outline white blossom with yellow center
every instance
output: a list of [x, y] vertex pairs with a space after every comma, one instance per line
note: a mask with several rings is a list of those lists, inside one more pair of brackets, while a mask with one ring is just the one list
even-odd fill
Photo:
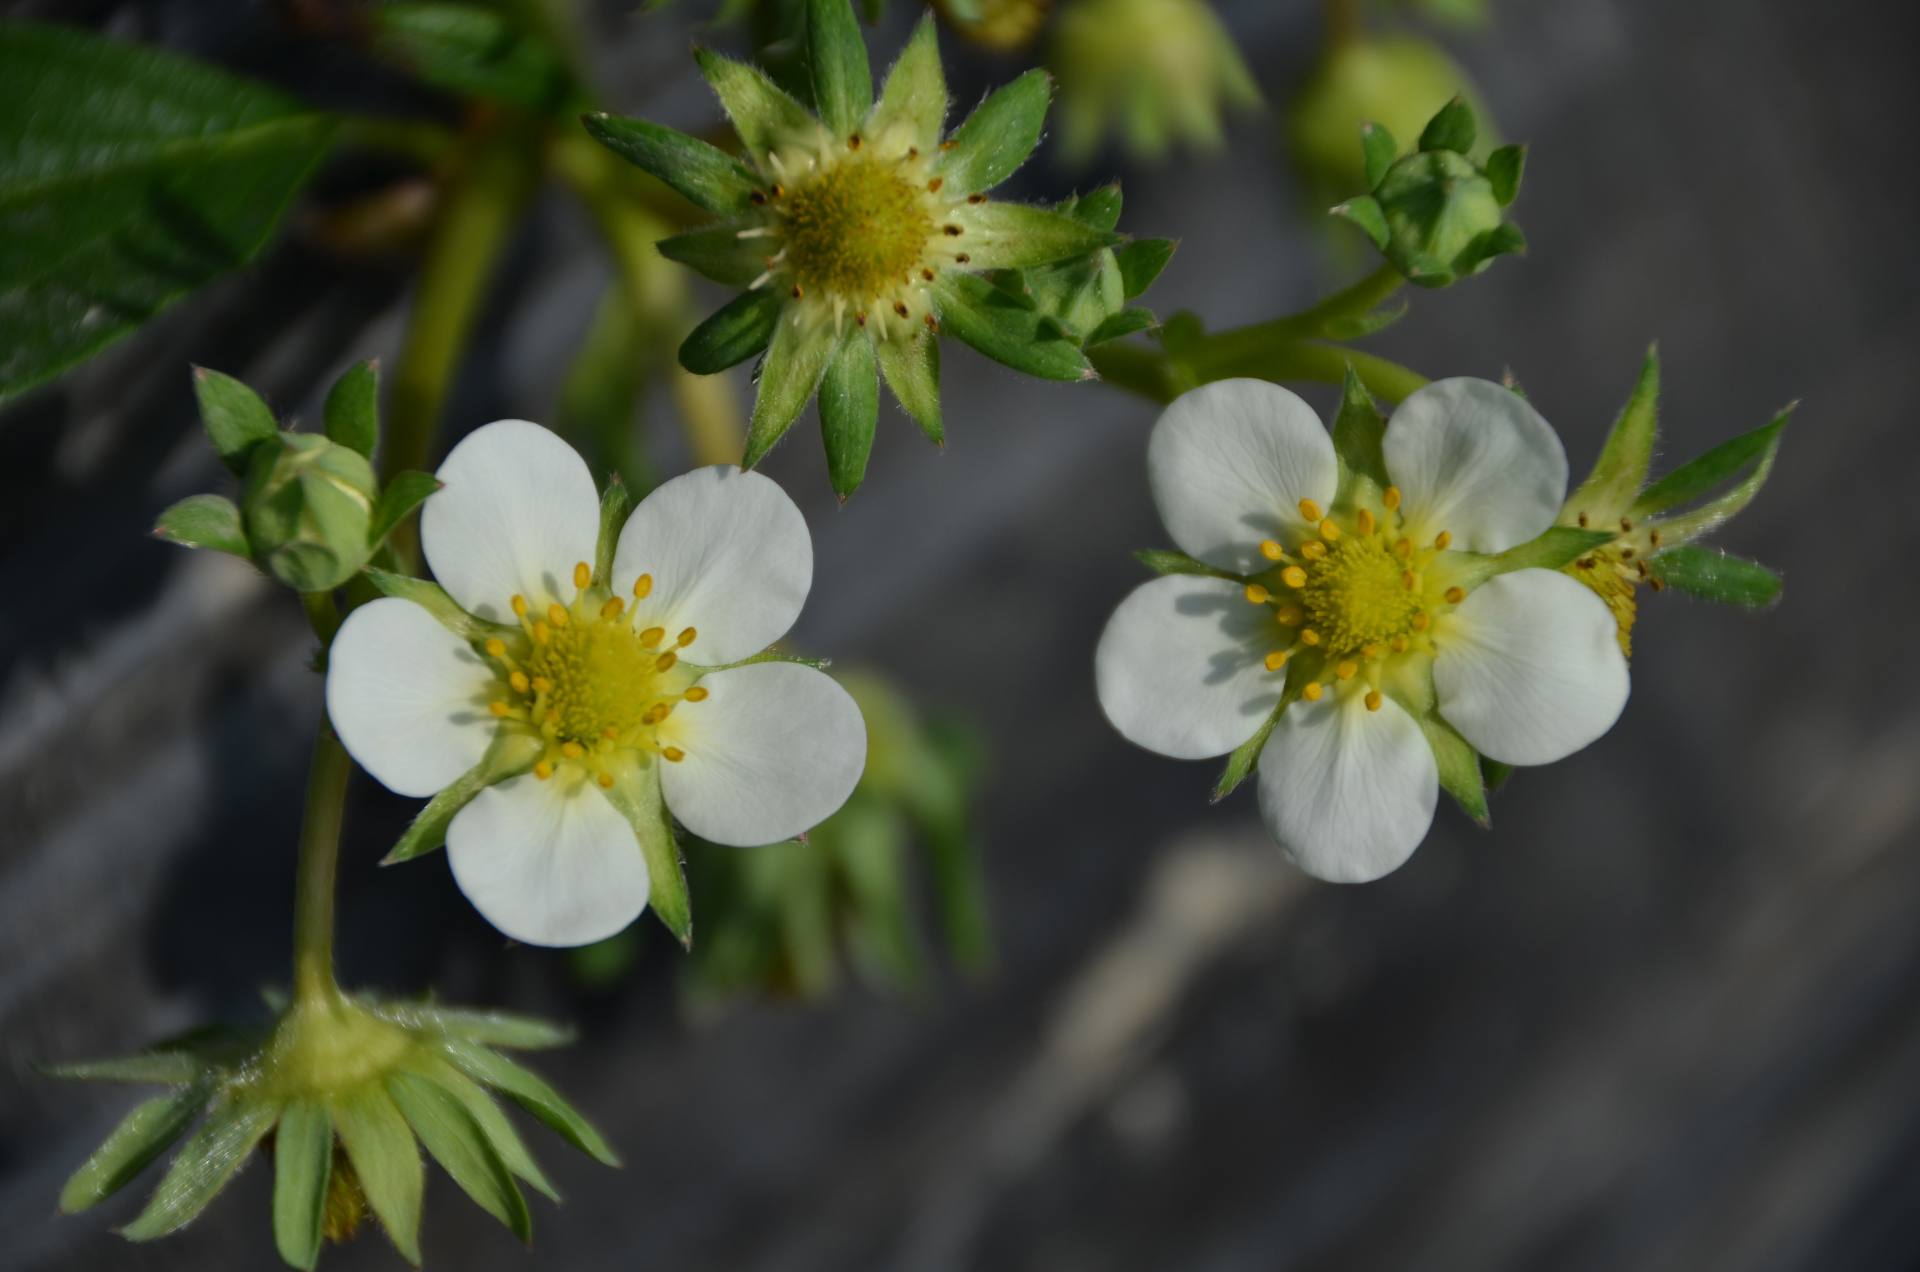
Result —
[[1258, 759], [1262, 816], [1286, 854], [1307, 872], [1332, 881], [1370, 881], [1402, 865], [1426, 834], [1437, 802], [1438, 768], [1419, 721], [1433, 712], [1484, 756], [1511, 764], [1548, 764], [1584, 747], [1611, 727], [1628, 698], [1628, 673], [1607, 607], [1591, 591], [1554, 569], [1521, 569], [1486, 577], [1483, 558], [1529, 542], [1553, 525], [1565, 494], [1568, 470], [1562, 444], [1543, 418], [1515, 393], [1487, 380], [1455, 379], [1432, 383], [1407, 398], [1388, 421], [1381, 445], [1389, 486], [1350, 482], [1344, 499], [1335, 447], [1311, 408], [1294, 393], [1260, 380], [1224, 380], [1185, 394], [1163, 413], [1149, 444], [1149, 473], [1156, 505], [1176, 545], [1198, 561], [1246, 580], [1172, 574], [1137, 587], [1110, 620], [1096, 654], [1097, 691], [1106, 714], [1121, 734], [1149, 750], [1184, 760], [1223, 755], [1245, 743], [1287, 701]]
[[388, 597], [361, 606], [342, 625], [330, 651], [326, 698], [334, 727], [357, 762], [399, 795], [432, 797], [494, 756], [514, 775], [478, 791], [446, 828], [448, 859], [460, 888], [489, 921], [512, 938], [539, 945], [580, 945], [619, 932], [646, 908], [650, 887], [646, 861], [622, 805], [658, 798], [687, 829], [718, 844], [759, 845], [794, 836], [841, 806], [865, 766], [865, 728], [854, 701], [828, 676], [810, 667], [775, 660], [733, 666], [762, 652], [792, 626], [811, 584], [812, 552], [804, 518], [774, 481], [726, 465], [696, 470], [662, 484], [637, 506], [620, 531], [607, 578], [594, 576], [600, 514], [592, 476], [574, 449], [539, 425], [509, 419], [482, 427], [457, 445], [437, 473], [445, 487], [426, 502], [421, 524], [424, 553], [439, 583], [461, 608], [492, 626], [477, 640], [462, 639], [414, 601]]

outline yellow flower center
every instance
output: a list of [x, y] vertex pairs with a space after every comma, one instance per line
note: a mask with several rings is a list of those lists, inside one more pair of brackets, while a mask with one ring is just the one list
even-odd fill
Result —
[[1363, 537], [1344, 536], [1327, 545], [1324, 556], [1305, 564], [1306, 582], [1300, 593], [1308, 625], [1320, 634], [1329, 651], [1352, 651], [1409, 632], [1422, 599], [1406, 588], [1404, 581], [1406, 567], [1380, 535], [1370, 535]]
[[[500, 692], [489, 707], [505, 728], [524, 731], [543, 745], [532, 772], [543, 781], [563, 769], [584, 773], [603, 788], [612, 788], [623, 770], [655, 754], [672, 763], [684, 759], [670, 717], [682, 703], [697, 703], [709, 696], [679, 656], [699, 635], [691, 626], [672, 634], [660, 626], [641, 626], [635, 608], [596, 585], [585, 562], [574, 567], [575, 597], [570, 605], [550, 604], [544, 613], [535, 613], [522, 595], [511, 600], [521, 630], [517, 638], [497, 637], [484, 642], [484, 651], [500, 672]], [[642, 573], [634, 585], [634, 600], [643, 600], [652, 591], [652, 576]]]
[[854, 298], [871, 297], [909, 279], [935, 229], [934, 219], [920, 188], [906, 180], [900, 165], [871, 158], [852, 158], [823, 170], [798, 185], [777, 205], [789, 272], [801, 289]]

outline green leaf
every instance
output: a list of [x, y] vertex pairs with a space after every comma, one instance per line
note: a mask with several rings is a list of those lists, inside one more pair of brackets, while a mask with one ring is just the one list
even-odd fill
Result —
[[62, 1080], [99, 1081], [122, 1083], [177, 1085], [194, 1081], [203, 1075], [207, 1066], [204, 1059], [189, 1050], [166, 1048], [118, 1058], [47, 1065], [40, 1070], [47, 1076]]
[[1446, 571], [1448, 581], [1470, 590], [1490, 578], [1512, 571], [1533, 568], [1557, 570], [1589, 552], [1610, 542], [1618, 535], [1616, 531], [1584, 530], [1575, 527], [1555, 526], [1533, 539], [1495, 555], [1457, 554], [1447, 560]]
[[788, 142], [813, 135], [816, 125], [812, 115], [757, 67], [703, 48], [693, 52], [700, 71], [714, 90], [740, 138], [756, 162]]
[[921, 149], [931, 153], [939, 143], [948, 103], [944, 72], [937, 46], [937, 33], [932, 13], [924, 14], [888, 76], [869, 127], [877, 133], [894, 124], [906, 127]]
[[84, 1210], [124, 1188], [183, 1133], [208, 1103], [207, 1088], [197, 1085], [150, 1099], [136, 1106], [63, 1186], [59, 1201], [60, 1212], [70, 1214]]
[[442, 1045], [442, 1054], [469, 1076], [506, 1094], [577, 1148], [606, 1165], [619, 1167], [619, 1160], [604, 1138], [543, 1079], [511, 1060], [477, 1044], [464, 1041], [450, 1041]]
[[332, 1120], [370, 1208], [379, 1219], [395, 1247], [409, 1263], [419, 1266], [421, 1259], [418, 1240], [424, 1173], [418, 1147], [403, 1115], [389, 1094], [378, 1083], [369, 1083], [329, 1103]]
[[1094, 228], [1069, 215], [1030, 205], [995, 201], [967, 209], [968, 237], [965, 241], [972, 266], [979, 269], [1027, 268], [1080, 257], [1119, 242], [1115, 234]]
[[588, 133], [615, 153], [660, 180], [700, 208], [720, 216], [733, 216], [750, 209], [759, 178], [751, 168], [714, 146], [680, 132], [642, 119], [617, 117], [603, 112], [581, 117]]
[[333, 1135], [331, 1119], [324, 1105], [308, 1099], [291, 1103], [279, 1121], [273, 1149], [275, 1176], [273, 1203], [273, 1228], [280, 1257], [292, 1267], [311, 1270], [316, 1265], [321, 1246], [325, 1208], [333, 1157]]
[[1270, 735], [1289, 705], [1295, 700], [1293, 694], [1285, 694], [1274, 710], [1250, 737], [1231, 752], [1210, 796], [1210, 802], [1220, 802], [1233, 792], [1252, 771]]
[[253, 390], [240, 381], [217, 371], [196, 367], [193, 374], [195, 392], [203, 425], [219, 459], [236, 475], [245, 476], [254, 446], [278, 436], [278, 426], [269, 407]]
[[1139, 561], [1157, 574], [1199, 575], [1239, 582], [1240, 578], [1232, 573], [1214, 567], [1178, 551], [1165, 549], [1136, 550], [1133, 555]]
[[768, 288], [745, 292], [711, 315], [690, 333], [679, 349], [680, 365], [697, 374], [712, 374], [728, 369], [768, 348], [783, 308], [780, 296]]
[[1436, 714], [1430, 712], [1418, 721], [1434, 756], [1441, 787], [1452, 796], [1467, 815], [1483, 828], [1491, 826], [1479, 754], [1449, 725]]
[[438, 584], [370, 566], [363, 573], [383, 595], [411, 601], [425, 609], [448, 630], [468, 641], [482, 641], [491, 637], [512, 633], [515, 629], [491, 622], [467, 613]]
[[1150, 311], [1140, 308], [1126, 308], [1105, 318], [1083, 341], [1083, 347], [1091, 347], [1153, 328], [1156, 320]]
[[568, 1045], [576, 1038], [572, 1028], [537, 1018], [497, 1011], [458, 1008], [429, 1004], [391, 1005], [382, 1005], [381, 1013], [397, 1023], [410, 1027], [436, 1030], [450, 1037], [468, 1040], [485, 1046], [527, 1050], [552, 1049]]
[[1707, 600], [1751, 608], [1767, 607], [1778, 599], [1783, 586], [1780, 577], [1764, 565], [1727, 553], [1699, 546], [1682, 546], [1657, 554], [1649, 563], [1654, 576], [1673, 588]]
[[601, 497], [600, 512], [593, 578], [601, 584], [609, 587], [620, 534], [628, 519], [632, 505], [631, 495], [625, 483], [617, 472], [609, 475]]
[[531, 1214], [512, 1174], [469, 1113], [454, 1096], [439, 1085], [412, 1073], [399, 1072], [389, 1075], [384, 1086], [427, 1151], [479, 1207], [486, 1210], [524, 1242], [531, 1241]]
[[781, 322], [776, 329], [759, 374], [758, 392], [750, 419], [742, 467], [752, 469], [784, 435], [817, 389], [836, 344], [830, 331], [807, 328], [791, 322]]
[[762, 240], [739, 238], [739, 230], [747, 227], [747, 222], [728, 222], [659, 240], [656, 245], [661, 255], [691, 268], [705, 277], [729, 286], [746, 287], [766, 271], [766, 251]]
[[[647, 905], [684, 947], [692, 947], [692, 915], [680, 850], [660, 788], [658, 765], [644, 769], [629, 769], [620, 776], [612, 788], [604, 792], [609, 803], [626, 818], [634, 833], [647, 867], [650, 891]], [[469, 1033], [478, 1042], [492, 1040]]]
[[485, 788], [527, 771], [539, 758], [542, 748], [540, 741], [523, 735], [501, 732], [496, 736], [479, 762], [432, 798], [418, 814], [379, 865], [388, 866], [411, 860], [441, 848], [452, 819]]
[[1502, 206], [1509, 206], [1515, 201], [1523, 178], [1527, 149], [1524, 144], [1511, 144], [1494, 149], [1488, 157], [1484, 169], [1497, 202]]
[[551, 45], [513, 22], [506, 14], [470, 3], [397, 3], [391, 0], [371, 7], [376, 49], [408, 67], [419, 79], [463, 97], [488, 99], [536, 111], [552, 110], [568, 97], [574, 88], [563, 62]]
[[1611, 522], [1631, 505], [1645, 480], [1658, 430], [1659, 359], [1657, 345], [1649, 347], [1635, 389], [1612, 426], [1592, 471], [1566, 502], [1562, 520], [1571, 520], [1580, 516]]
[[232, 1099], [215, 1105], [200, 1128], [183, 1144], [143, 1211], [120, 1231], [130, 1241], [145, 1241], [164, 1236], [190, 1223], [207, 1206], [241, 1166], [278, 1117], [279, 1105], [264, 1102]]
[[808, 60], [814, 98], [823, 122], [842, 138], [857, 131], [873, 104], [871, 77], [866, 47], [849, 0], [808, 0], [806, 25]]
[[1376, 122], [1366, 122], [1360, 126], [1365, 186], [1370, 191], [1377, 188], [1399, 155], [1398, 144], [1390, 131], [1383, 125]]
[[944, 430], [939, 391], [939, 344], [932, 335], [917, 332], [905, 341], [887, 340], [879, 342], [876, 350], [878, 365], [893, 396], [935, 445], [944, 445]]
[[325, 435], [335, 443], [349, 448], [371, 460], [379, 439], [378, 385], [378, 360], [370, 360], [356, 364], [340, 377], [329, 390], [324, 407]]
[[1017, 370], [1046, 379], [1072, 382], [1096, 378], [1081, 349], [1067, 340], [1046, 338], [1041, 331], [1042, 318], [1004, 295], [979, 275], [945, 275], [934, 285], [942, 329], [987, 356]]
[[1377, 248], [1383, 250], [1387, 247], [1391, 235], [1384, 214], [1379, 202], [1370, 196], [1358, 196], [1330, 209], [1330, 215], [1346, 220], [1361, 230]]
[[827, 366], [820, 384], [818, 404], [831, 484], [843, 502], [859, 488], [866, 471], [878, 417], [879, 391], [874, 341], [863, 329], [851, 328]]
[[1114, 255], [1121, 273], [1124, 297], [1129, 300], [1140, 296], [1150, 287], [1169, 262], [1178, 245], [1176, 241], [1164, 239], [1138, 239], [1115, 248]]
[[0, 401], [48, 379], [128, 334], [185, 295], [255, 257], [325, 153], [337, 126], [331, 118], [307, 111], [290, 97], [186, 58], [65, 27], [0, 20], [0, 78], [8, 103], [0, 113]]
[[1111, 232], [1115, 229], [1122, 211], [1123, 200], [1121, 188], [1118, 183], [1110, 183], [1085, 194], [1068, 199], [1058, 206], [1057, 210], [1070, 216], [1095, 230]]
[[1419, 140], [1419, 149], [1423, 151], [1449, 150], [1464, 154], [1472, 150], [1477, 134], [1477, 127], [1473, 113], [1462, 96], [1455, 96], [1433, 116], [1424, 129]]
[[213, 494], [200, 494], [179, 501], [162, 512], [153, 530], [154, 536], [192, 548], [209, 548], [242, 557], [250, 556], [250, 546], [244, 531], [239, 508], [230, 500]]
[[467, 1113], [510, 1173], [553, 1201], [560, 1201], [560, 1197], [497, 1102], [477, 1082], [439, 1055], [429, 1053], [418, 1058], [416, 1071], [420, 1077], [436, 1085], [453, 1097]]
[[1037, 67], [989, 95], [951, 136], [936, 162], [938, 170], [957, 193], [969, 194], [994, 188], [1020, 167], [1037, 146], [1052, 90], [1051, 80], [1046, 71]]
[[376, 547], [383, 543], [404, 518], [444, 485], [434, 474], [411, 470], [397, 473], [381, 492], [373, 512], [369, 528], [369, 545]]
[[1639, 518], [1692, 501], [1732, 478], [1750, 465], [1770, 466], [1784, 428], [1797, 403], [1788, 405], [1767, 424], [1734, 438], [1675, 470], [1645, 490], [1630, 508], [1630, 515]]
[[1350, 363], [1346, 369], [1341, 403], [1331, 430], [1335, 451], [1348, 471], [1366, 478], [1383, 490], [1392, 483], [1386, 469], [1383, 453], [1385, 418]]

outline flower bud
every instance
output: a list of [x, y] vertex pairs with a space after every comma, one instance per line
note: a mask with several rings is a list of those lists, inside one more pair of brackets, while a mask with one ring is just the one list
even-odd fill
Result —
[[1202, 0], [1075, 0], [1059, 17], [1050, 61], [1060, 80], [1062, 145], [1070, 161], [1089, 158], [1109, 130], [1119, 134], [1130, 154], [1151, 160], [1178, 143], [1205, 150], [1219, 149], [1222, 139], [1222, 116], [1228, 108], [1252, 106], [1260, 101], [1259, 90], [1239, 52], [1213, 10]]
[[273, 441], [260, 444], [252, 456], [242, 501], [245, 530], [256, 561], [283, 584], [300, 591], [324, 591], [344, 584], [367, 562], [373, 548], [371, 530], [376, 492], [375, 478], [365, 456], [318, 435], [282, 432]]
[[1371, 121], [1397, 136], [1414, 137], [1436, 111], [1457, 95], [1466, 99], [1482, 117], [1477, 93], [1465, 72], [1434, 42], [1411, 35], [1377, 39], [1361, 38], [1333, 43], [1289, 105], [1285, 117], [1292, 159], [1311, 195], [1324, 205], [1369, 187], [1361, 155], [1352, 142], [1357, 128]]

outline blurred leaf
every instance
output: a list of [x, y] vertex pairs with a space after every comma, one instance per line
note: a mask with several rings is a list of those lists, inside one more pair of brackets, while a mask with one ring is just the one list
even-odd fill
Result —
[[1765, 607], [1777, 601], [1783, 583], [1776, 573], [1760, 563], [1702, 546], [1683, 546], [1658, 554], [1649, 561], [1654, 576], [1673, 588], [1707, 600], [1751, 608]]
[[1438, 111], [1427, 124], [1419, 140], [1419, 149], [1423, 151], [1446, 150], [1466, 154], [1472, 150], [1477, 133], [1477, 126], [1472, 109], [1461, 96], [1456, 96]]
[[740, 138], [750, 152], [761, 157], [779, 148], [785, 139], [811, 135], [817, 126], [808, 110], [778, 86], [758, 67], [700, 47], [694, 53], [698, 68], [713, 89]]
[[378, 364], [374, 360], [356, 364], [340, 377], [330, 389], [324, 405], [325, 434], [330, 440], [354, 450], [371, 461], [379, 439]]
[[1504, 762], [1496, 761], [1481, 755], [1480, 766], [1485, 788], [1490, 793], [1500, 790], [1512, 776], [1515, 766]]
[[733, 287], [747, 287], [767, 271], [766, 250], [762, 240], [755, 238], [741, 239], [739, 232], [745, 225], [740, 222], [729, 222], [698, 229], [659, 240], [656, 249], [666, 258], [685, 265], [711, 280]]
[[273, 1200], [273, 1225], [277, 1248], [283, 1260], [295, 1268], [312, 1269], [316, 1264], [322, 1240], [322, 1228], [333, 1157], [333, 1135], [331, 1119], [324, 1105], [311, 1101], [298, 1101], [288, 1106], [277, 1127], [273, 1149], [275, 1180]]
[[1057, 210], [1067, 214], [1093, 229], [1111, 232], [1116, 228], [1123, 206], [1123, 197], [1120, 185], [1116, 182], [1099, 187], [1085, 194], [1068, 199], [1058, 206]]
[[205, 1060], [188, 1050], [168, 1048], [154, 1050], [134, 1055], [103, 1060], [47, 1065], [41, 1070], [48, 1076], [65, 1080], [99, 1081], [174, 1085], [193, 1081], [204, 1073], [207, 1066]]
[[848, 935], [852, 951], [871, 977], [896, 989], [916, 989], [924, 980], [924, 968], [913, 930], [904, 857], [909, 841], [909, 826], [898, 808], [856, 795], [813, 834], [832, 853], [851, 898], [851, 911]]
[[1090, 347], [1151, 329], [1155, 324], [1155, 317], [1150, 311], [1140, 308], [1126, 308], [1107, 317], [1086, 336], [1082, 346]]
[[1494, 149], [1486, 160], [1485, 171], [1497, 202], [1504, 206], [1511, 205], [1517, 197], [1524, 173], [1527, 150], [1525, 144], [1511, 144]]
[[967, 240], [973, 266], [980, 269], [1025, 268], [1076, 258], [1115, 244], [1119, 240], [1112, 232], [1095, 228], [1074, 217], [1053, 210], [1020, 203], [989, 201], [973, 207], [969, 215], [978, 237]]
[[182, 1146], [143, 1211], [120, 1231], [128, 1240], [145, 1241], [164, 1236], [190, 1223], [217, 1195], [273, 1125], [280, 1109], [273, 1103], [229, 1099], [214, 1106], [201, 1126]]
[[1358, 375], [1349, 363], [1346, 370], [1341, 403], [1331, 431], [1335, 451], [1349, 472], [1366, 478], [1383, 490], [1391, 484], [1383, 456], [1385, 419]]
[[662, 798], [658, 775], [651, 769], [643, 771], [629, 769], [622, 772], [614, 786], [604, 792], [607, 801], [629, 822], [647, 866], [650, 889], [647, 906], [684, 947], [693, 944], [693, 924], [689, 896], [676, 833]]
[[1270, 735], [1292, 699], [1285, 696], [1250, 738], [1231, 752], [1210, 796], [1210, 801], [1217, 803], [1232, 793], [1251, 772]]
[[542, 1078], [511, 1060], [476, 1043], [452, 1039], [441, 1048], [450, 1061], [469, 1076], [507, 1095], [577, 1148], [606, 1165], [619, 1166], [619, 1160], [604, 1138]]
[[1370, 121], [1361, 124], [1361, 142], [1365, 185], [1368, 190], [1376, 189], [1398, 157], [1398, 142], [1385, 125]]
[[438, 584], [370, 566], [363, 573], [383, 595], [411, 601], [425, 609], [446, 628], [462, 638], [471, 641], [479, 641], [514, 630], [467, 614]]
[[504, 13], [476, 5], [456, 3], [398, 3], [390, 1], [371, 6], [377, 49], [404, 65], [423, 81], [461, 96], [483, 98], [539, 112], [556, 108], [566, 100], [573, 88], [562, 60], [541, 38], [517, 25]]
[[523, 1242], [531, 1241], [531, 1214], [510, 1171], [472, 1117], [455, 1096], [436, 1083], [412, 1073], [398, 1072], [387, 1077], [386, 1090], [426, 1149], [476, 1204], [500, 1221]]
[[58, 1200], [61, 1213], [75, 1213], [88, 1208], [125, 1187], [186, 1131], [208, 1101], [207, 1088], [196, 1085], [147, 1100], [135, 1107], [77, 1171], [67, 1181]]
[[333, 119], [306, 110], [291, 98], [183, 57], [62, 28], [9, 19], [0, 23], [0, 75], [9, 103], [0, 113], [0, 401], [50, 378], [131, 332], [179, 298], [256, 255], [326, 151], [336, 128]]

